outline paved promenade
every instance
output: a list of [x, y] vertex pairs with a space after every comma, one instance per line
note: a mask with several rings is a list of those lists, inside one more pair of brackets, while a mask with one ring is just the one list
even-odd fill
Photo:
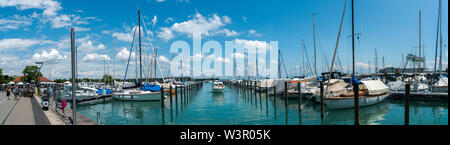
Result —
[[24, 97], [20, 97], [19, 100], [14, 100], [13, 95], [12, 97], [11, 95], [9, 100], [6, 99], [6, 93], [2, 92], [0, 94], [0, 125], [51, 125], [51, 124], [44, 112], [41, 108], [39, 103], [37, 102], [35, 98]]

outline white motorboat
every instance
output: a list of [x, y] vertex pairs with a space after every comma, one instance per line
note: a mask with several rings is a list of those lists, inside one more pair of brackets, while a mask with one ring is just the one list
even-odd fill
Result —
[[113, 98], [118, 100], [137, 101], [160, 101], [161, 99], [161, 94], [160, 90], [159, 92], [146, 91], [138, 89], [135, 89], [131, 90], [127, 90], [120, 92], [113, 93]]
[[212, 86], [213, 93], [214, 92], [223, 92], [225, 88], [225, 87], [222, 82], [218, 81], [215, 81]]

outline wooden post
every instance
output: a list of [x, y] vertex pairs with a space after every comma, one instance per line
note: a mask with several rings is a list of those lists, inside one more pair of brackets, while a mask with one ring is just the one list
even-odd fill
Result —
[[288, 83], [289, 82], [285, 81], [285, 87], [284, 92], [285, 104], [286, 108], [288, 105]]
[[273, 91], [274, 89], [274, 102], [276, 102], [276, 87], [275, 85]]
[[355, 116], [354, 125], [359, 125], [359, 85], [355, 83], [353, 86], [354, 92], [354, 98]]
[[301, 83], [299, 82], [296, 84], [298, 85], [297, 90], [298, 88], [298, 105], [299, 111], [302, 111], [302, 103], [301, 88]]
[[169, 84], [169, 93], [170, 105], [172, 105], [172, 85]]
[[178, 102], [178, 88], [179, 87], [175, 86], [175, 97], [176, 105]]
[[97, 112], [97, 125], [100, 125], [100, 112]]
[[161, 103], [162, 111], [164, 111], [164, 87], [161, 87]]
[[325, 118], [324, 117], [324, 94], [323, 81], [321, 81], [320, 84], [320, 92], [321, 106], [321, 119]]
[[412, 86], [409, 83], [405, 84], [406, 89], [405, 87], [405, 125], [409, 125], [409, 120], [410, 104], [410, 87]]
[[266, 100], [267, 100], [269, 95], [268, 92], [269, 88], [267, 84], [267, 81], [266, 84], [266, 90], [265, 88], [266, 94]]

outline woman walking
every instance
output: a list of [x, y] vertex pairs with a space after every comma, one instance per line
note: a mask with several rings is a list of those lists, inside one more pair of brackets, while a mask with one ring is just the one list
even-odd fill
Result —
[[9, 100], [10, 93], [10, 89], [8, 88], [7, 87], [6, 92], [7, 100]]

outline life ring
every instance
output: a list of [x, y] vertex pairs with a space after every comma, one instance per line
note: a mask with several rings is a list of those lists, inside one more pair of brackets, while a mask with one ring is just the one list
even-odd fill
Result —
[[43, 107], [48, 107], [49, 106], [49, 102], [45, 101], [44, 103], [43, 101]]

